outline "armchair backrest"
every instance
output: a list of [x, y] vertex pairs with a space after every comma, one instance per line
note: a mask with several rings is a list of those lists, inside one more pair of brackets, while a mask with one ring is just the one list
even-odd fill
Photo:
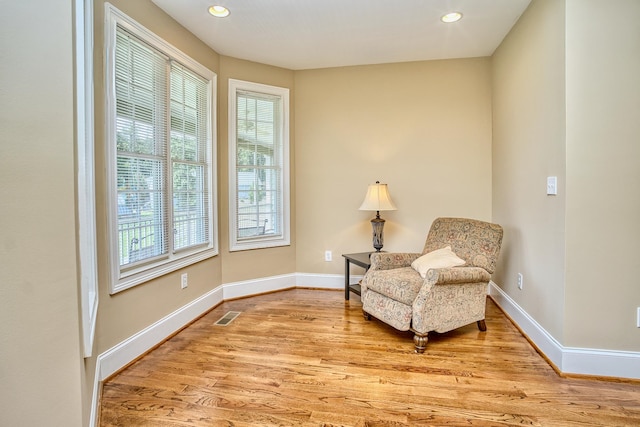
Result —
[[503, 234], [503, 228], [499, 225], [477, 220], [462, 218], [437, 218], [432, 224], [425, 243], [423, 254], [445, 247], [450, 245], [454, 253], [459, 257], [467, 261], [467, 266], [481, 267], [491, 274], [494, 272], [501, 245]]

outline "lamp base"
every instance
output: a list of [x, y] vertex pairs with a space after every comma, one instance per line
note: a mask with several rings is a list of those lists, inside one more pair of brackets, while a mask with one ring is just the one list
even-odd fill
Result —
[[376, 250], [376, 252], [380, 252], [383, 246], [384, 239], [383, 238], [383, 231], [385, 220], [379, 217], [379, 212], [377, 212], [376, 217], [371, 220], [373, 236], [373, 246]]

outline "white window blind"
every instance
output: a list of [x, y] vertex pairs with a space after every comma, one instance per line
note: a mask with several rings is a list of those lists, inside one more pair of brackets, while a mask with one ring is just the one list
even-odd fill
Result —
[[230, 127], [232, 131], [230, 145], [233, 151], [230, 156], [232, 175], [230, 193], [231, 217], [230, 244], [231, 250], [249, 249], [285, 245], [289, 244], [288, 139], [287, 123], [288, 111], [288, 90], [282, 88], [230, 80]]
[[174, 249], [179, 250], [209, 243], [209, 222], [208, 218], [209, 192], [207, 185], [207, 117], [200, 112], [206, 111], [207, 97], [207, 87], [206, 82], [182, 66], [174, 62], [171, 68], [171, 163], [173, 174], [173, 215]]
[[212, 107], [211, 96], [215, 75], [109, 5], [106, 12], [110, 22], [107, 36], [108, 66], [108, 147], [113, 156], [109, 158], [110, 227], [113, 281], [113, 293], [216, 254], [214, 210], [215, 206], [213, 166], [214, 152], [212, 141]]
[[165, 193], [167, 182], [167, 139], [166, 132], [168, 75], [167, 70], [167, 58], [118, 27], [117, 32], [115, 66], [116, 108], [117, 188], [119, 254], [120, 267], [147, 261], [158, 256], [167, 256], [169, 249], [166, 221], [169, 213]]

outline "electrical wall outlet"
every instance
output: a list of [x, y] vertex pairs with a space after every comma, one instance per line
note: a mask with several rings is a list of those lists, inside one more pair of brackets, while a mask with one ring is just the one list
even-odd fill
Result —
[[638, 307], [637, 310], [637, 327], [640, 328], [640, 307]]
[[181, 276], [181, 289], [184, 289], [188, 287], [188, 273], [183, 273]]
[[332, 261], [332, 251], [328, 250], [326, 251], [325, 252], [325, 261], [328, 262]]
[[522, 290], [523, 288], [523, 275], [520, 273], [518, 273], [517, 278], [517, 285], [518, 289]]

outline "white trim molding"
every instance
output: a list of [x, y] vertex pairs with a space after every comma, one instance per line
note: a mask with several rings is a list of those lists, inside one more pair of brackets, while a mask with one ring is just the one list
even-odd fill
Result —
[[224, 293], [223, 291], [224, 300], [232, 299], [250, 296], [264, 293], [277, 291], [296, 287], [296, 274], [288, 274], [286, 275], [282, 275], [248, 280], [246, 281], [234, 282], [223, 285]]
[[93, 2], [88, 0], [74, 0], [75, 24], [75, 51], [76, 141], [76, 207], [78, 238], [77, 244], [79, 273], [82, 341], [84, 358], [92, 356], [99, 299], [98, 292], [96, 234], [96, 205], [94, 155], [94, 106], [93, 73]]
[[223, 301], [223, 288], [220, 286], [173, 312], [106, 351], [98, 356], [98, 363], [100, 367], [98, 380], [103, 381], [178, 331], [203, 314]]
[[[344, 289], [345, 283], [343, 274], [324, 274], [302, 273], [296, 273], [296, 279], [297, 287], [305, 288], [326, 289]], [[355, 279], [360, 280], [363, 276], [351, 275], [351, 280]]]
[[538, 323], [534, 319], [494, 282], [490, 282], [489, 289], [489, 294], [496, 303], [516, 324], [520, 329], [562, 374], [570, 374], [635, 379], [640, 379], [640, 353], [623, 351], [567, 347], [562, 345]]
[[220, 286], [170, 314], [99, 355], [98, 359], [97, 380], [102, 381], [109, 377], [200, 316], [224, 301], [228, 300], [299, 287], [303, 288], [344, 289], [344, 280], [342, 275], [327, 275], [294, 273], [289, 274], [229, 283]]
[[203, 314], [224, 301], [223, 296], [223, 287], [219, 286], [147, 327], [97, 356], [89, 427], [97, 427], [100, 395], [103, 381], [156, 346]]

